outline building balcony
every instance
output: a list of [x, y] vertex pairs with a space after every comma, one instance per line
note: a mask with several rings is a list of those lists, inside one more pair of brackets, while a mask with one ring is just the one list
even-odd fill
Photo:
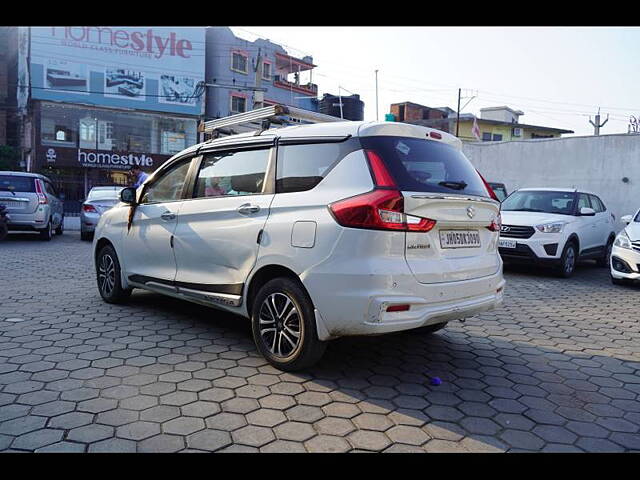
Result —
[[291, 82], [284, 78], [280, 76], [276, 75], [274, 78], [273, 84], [275, 87], [284, 89], [307, 95], [313, 96], [317, 96], [318, 90], [318, 86], [312, 83], [302, 84]]
[[275, 53], [276, 66], [276, 70], [289, 74], [290, 73], [298, 72], [310, 70], [316, 67], [312, 62], [312, 57], [307, 56], [302, 59], [278, 52]]

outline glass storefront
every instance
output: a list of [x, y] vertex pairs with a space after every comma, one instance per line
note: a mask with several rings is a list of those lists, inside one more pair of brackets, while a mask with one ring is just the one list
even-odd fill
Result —
[[93, 186], [120, 185], [132, 185], [133, 180], [129, 173], [132, 166], [138, 165], [149, 174], [173, 155], [197, 143], [197, 120], [193, 118], [181, 118], [174, 115], [145, 113], [134, 111], [112, 110], [81, 105], [39, 102], [39, 128], [36, 132], [36, 156], [34, 170], [50, 178], [65, 198], [65, 215], [78, 214], [82, 201]]
[[156, 114], [99, 109], [75, 105], [56, 104], [43, 102], [41, 106], [40, 121], [40, 141], [43, 146], [77, 148], [119, 152], [139, 152], [150, 154], [172, 155], [197, 142], [197, 120]]

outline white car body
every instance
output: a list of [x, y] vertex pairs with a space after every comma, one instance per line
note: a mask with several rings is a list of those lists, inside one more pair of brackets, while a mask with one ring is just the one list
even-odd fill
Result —
[[[461, 152], [461, 142], [454, 136], [425, 127], [391, 122], [336, 122], [271, 129], [259, 135], [241, 134], [194, 146], [170, 159], [137, 190], [139, 200], [143, 190], [180, 158], [203, 155], [209, 150], [255, 142], [277, 141], [278, 149], [288, 141], [315, 142], [325, 139], [349, 137], [356, 147], [341, 158], [315, 187], [305, 191], [277, 193], [266, 188], [258, 194], [184, 199], [177, 201], [137, 205], [130, 232], [126, 228], [130, 207], [122, 202], [101, 215], [95, 234], [94, 247], [96, 254], [108, 242], [114, 247], [121, 264], [121, 282], [124, 288], [142, 288], [223, 309], [249, 318], [255, 283], [283, 272], [289, 272], [301, 282], [313, 302], [318, 339], [324, 341], [343, 336], [379, 334], [438, 324], [475, 315], [493, 309], [502, 302], [504, 283], [501, 260], [497, 250], [498, 232], [487, 229], [494, 222], [499, 222], [500, 204], [485, 194], [402, 192], [405, 213], [436, 220], [436, 226], [428, 232], [387, 231], [345, 227], [339, 224], [329, 206], [339, 201], [372, 192], [376, 187], [365, 152], [359, 142], [364, 138], [397, 137], [444, 143]], [[442, 248], [439, 231], [463, 229], [477, 232], [481, 247]], [[265, 182], [275, 175], [276, 149], [272, 147]], [[388, 306], [409, 304], [405, 311], [387, 311]], [[444, 242], [459, 241], [450, 236]]]
[[[523, 188], [512, 193], [510, 197], [518, 192], [534, 194], [538, 192], [557, 192], [569, 197], [574, 197], [570, 214], [513, 210], [509, 210], [509, 198], [503, 201], [501, 235], [500, 233], [499, 251], [505, 262], [524, 263], [533, 263], [554, 266], [561, 266], [564, 251], [569, 241], [577, 245], [577, 255], [575, 260], [604, 258], [615, 236], [614, 229], [614, 218], [596, 194], [582, 190], [554, 188]], [[589, 197], [589, 203], [594, 196], [599, 199], [603, 208], [592, 209], [587, 207], [591, 214], [580, 214], [578, 207], [578, 199], [581, 194]], [[543, 231], [538, 227], [545, 225], [558, 225], [550, 231]]]
[[[620, 219], [628, 224], [617, 236], [612, 249], [611, 254], [610, 271], [612, 279], [625, 281], [629, 280], [633, 281], [640, 280], [640, 210], [633, 216], [624, 216]], [[622, 259], [622, 264], [618, 263]]]

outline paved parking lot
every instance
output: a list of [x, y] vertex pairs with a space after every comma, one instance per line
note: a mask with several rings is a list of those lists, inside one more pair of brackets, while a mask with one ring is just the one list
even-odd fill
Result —
[[[12, 235], [0, 247], [0, 451], [172, 452], [177, 451], [254, 451], [277, 452], [317, 451], [452, 452], [549, 451], [640, 451], [640, 288], [611, 286], [607, 271], [585, 262], [570, 280], [558, 279], [543, 271], [508, 271], [504, 307], [461, 323], [453, 321], [445, 331], [430, 336], [407, 333], [371, 338], [344, 338], [331, 343], [320, 366], [306, 373], [282, 373], [268, 365], [254, 350], [248, 321], [228, 314], [137, 290], [126, 307], [103, 304], [95, 287], [90, 244], [79, 240], [79, 232], [69, 232], [46, 243], [28, 235]], [[440, 386], [429, 385], [432, 375], [443, 380]]]

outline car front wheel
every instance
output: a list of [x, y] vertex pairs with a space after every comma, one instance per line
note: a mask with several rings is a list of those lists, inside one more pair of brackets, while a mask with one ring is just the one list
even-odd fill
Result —
[[561, 259], [559, 271], [559, 276], [566, 278], [571, 277], [574, 273], [577, 260], [577, 250], [574, 243], [567, 243], [564, 249]]
[[115, 251], [112, 246], [107, 245], [100, 250], [97, 259], [97, 284], [101, 297], [108, 303], [121, 303], [127, 300], [133, 290], [123, 288], [121, 282], [121, 270], [118, 258]]
[[275, 367], [284, 371], [292, 371], [304, 369], [310, 367], [319, 361], [326, 348], [326, 343], [319, 340], [317, 335], [314, 310], [313, 304], [306, 291], [294, 280], [284, 277], [280, 277], [270, 281], [261, 287], [254, 299], [251, 318], [253, 338], [260, 353]]

